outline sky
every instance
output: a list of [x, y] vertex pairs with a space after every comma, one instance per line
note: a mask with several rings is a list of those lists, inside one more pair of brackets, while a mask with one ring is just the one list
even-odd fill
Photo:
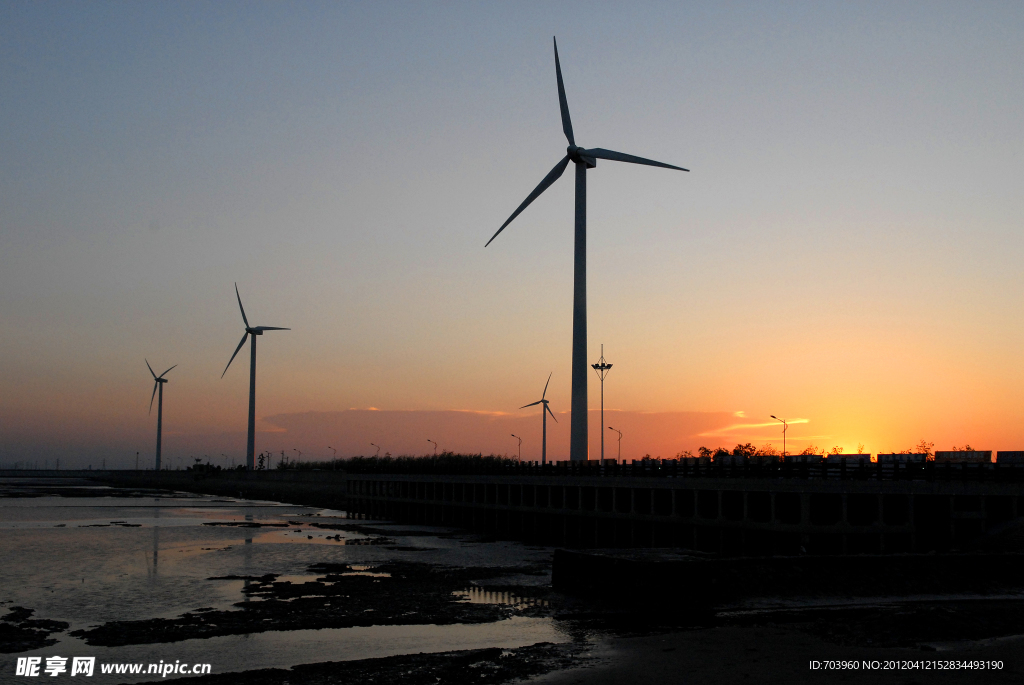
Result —
[[[577, 144], [622, 151], [689, 168], [689, 173], [603, 161], [588, 173], [589, 356], [615, 365], [605, 383], [606, 422], [623, 431], [622, 458], [667, 457], [702, 446], [781, 443], [780, 417], [791, 420], [787, 446], [888, 453], [928, 440], [939, 448], [1024, 449], [1024, 234], [1024, 134], [1024, 4], [1009, 2], [462, 3], [222, 2], [0, 3], [0, 463], [127, 466], [153, 459], [156, 419], [148, 412], [152, 382], [144, 360], [169, 372], [164, 401], [165, 459], [176, 465], [197, 455], [244, 459], [249, 359], [243, 354], [220, 376], [243, 331], [234, 283], [252, 324], [291, 327], [259, 338], [256, 448], [320, 458], [373, 453], [430, 453], [429, 439], [466, 452], [516, 454], [518, 429], [524, 458], [539, 458], [541, 421], [534, 402], [550, 372], [549, 457], [568, 458], [574, 183], [567, 173], [485, 249], [484, 243], [564, 153], [551, 41], [556, 35]], [[599, 457], [600, 383], [590, 379], [591, 458]]]

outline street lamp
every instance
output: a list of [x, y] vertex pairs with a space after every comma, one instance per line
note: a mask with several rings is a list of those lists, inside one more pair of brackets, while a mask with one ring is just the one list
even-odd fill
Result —
[[[597, 373], [601, 381], [601, 425], [604, 426], [603, 409], [604, 411], [604, 399], [603, 386], [605, 378], [612, 367], [612, 364], [606, 363], [603, 353], [603, 343], [601, 346], [601, 356], [598, 363], [592, 365], [592, 367]], [[603, 462], [605, 457], [604, 450], [604, 435], [601, 431], [601, 458]]]
[[337, 451], [334, 447], [328, 446], [328, 449], [332, 449], [333, 453], [333, 457], [332, 466], [333, 470], [337, 470], [337, 457], [336, 455]]
[[[621, 461], [621, 447], [622, 431], [609, 426], [609, 430], [615, 431], [618, 435], [618, 457], [617, 461]], [[603, 432], [602, 435], [603, 437]]]
[[376, 451], [375, 457], [379, 457], [380, 447], [379, 445], [375, 445], [377, 444], [370, 442], [371, 446], [373, 446], [377, 448], [377, 453]]
[[427, 440], [428, 443], [432, 443], [434, 446], [434, 456], [436, 456], [436, 452], [438, 444], [435, 441], [428, 439]]
[[521, 450], [522, 438], [513, 434], [510, 435], [518, 440], [518, 454], [517, 461], [521, 462]]
[[786, 420], [778, 418], [774, 415], [771, 415], [771, 419], [772, 418], [783, 423], [784, 426], [783, 431], [784, 446], [782, 455], [784, 460], [786, 456], [786, 432], [788, 429], [788, 424]]

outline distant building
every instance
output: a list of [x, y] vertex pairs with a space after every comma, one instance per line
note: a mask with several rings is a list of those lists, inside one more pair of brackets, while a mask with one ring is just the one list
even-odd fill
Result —
[[1024, 464], [1024, 451], [998, 451], [996, 458], [996, 463], [1001, 464], [1006, 464], [1017, 465]]
[[991, 463], [992, 459], [992, 451], [935, 451], [935, 461], [938, 463]]
[[927, 461], [928, 454], [923, 453], [895, 453], [881, 454], [877, 454], [879, 463], [890, 464], [922, 463]]
[[856, 454], [831, 454], [825, 455], [826, 462], [830, 464], [840, 464], [845, 462], [848, 466], [871, 462], [871, 454], [867, 453], [858, 453]]

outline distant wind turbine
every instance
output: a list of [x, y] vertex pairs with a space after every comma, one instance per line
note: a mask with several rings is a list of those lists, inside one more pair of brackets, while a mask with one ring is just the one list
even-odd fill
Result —
[[178, 365], [175, 365], [169, 368], [161, 374], [157, 376], [150, 365], [148, 364], [148, 360], [144, 360], [154, 379], [154, 386], [149, 412], [151, 414], [154, 399], [159, 391], [157, 433], [155, 463], [155, 470], [159, 471], [161, 467], [162, 437], [162, 409], [163, 385], [168, 382], [164, 377], [168, 372]]
[[549, 376], [544, 388], [541, 399], [535, 402], [525, 405], [521, 409], [541, 404], [543, 405], [542, 414], [542, 458], [541, 463], [546, 464], [546, 418], [549, 413], [557, 424], [557, 420], [549, 407], [549, 401], [545, 399], [548, 386], [553, 372]]
[[562, 175], [570, 161], [575, 164], [575, 240], [573, 322], [570, 460], [588, 460], [587, 330], [586, 305], [586, 170], [596, 167], [596, 159], [603, 159], [687, 171], [683, 168], [631, 155], [600, 148], [584, 149], [575, 144], [555, 40], [554, 46], [557, 83], [563, 131], [569, 143], [566, 156], [562, 158], [490, 239], [487, 245], [529, 205]]
[[264, 331], [273, 330], [292, 330], [288, 328], [262, 326], [250, 327], [241, 302], [236, 283], [235, 285], [236, 295], [245, 327], [245, 333], [222, 374], [222, 379], [230, 365], [246, 341], [247, 337], [251, 337], [250, 385], [249, 396], [248, 428], [246, 462], [248, 470], [253, 470], [255, 466], [254, 457], [255, 415], [256, 348], [256, 337], [262, 335]]

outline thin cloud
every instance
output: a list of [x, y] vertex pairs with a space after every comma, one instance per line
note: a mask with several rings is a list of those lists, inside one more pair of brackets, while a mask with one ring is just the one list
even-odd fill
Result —
[[[768, 422], [764, 423], [738, 423], [704, 432], [698, 434], [699, 437], [728, 437], [740, 432], [756, 429], [762, 429], [771, 426], [781, 426], [776, 422]], [[788, 420], [788, 425], [799, 424], [805, 424], [809, 423], [809, 419], [796, 419]], [[799, 439], [807, 439], [804, 435]]]

